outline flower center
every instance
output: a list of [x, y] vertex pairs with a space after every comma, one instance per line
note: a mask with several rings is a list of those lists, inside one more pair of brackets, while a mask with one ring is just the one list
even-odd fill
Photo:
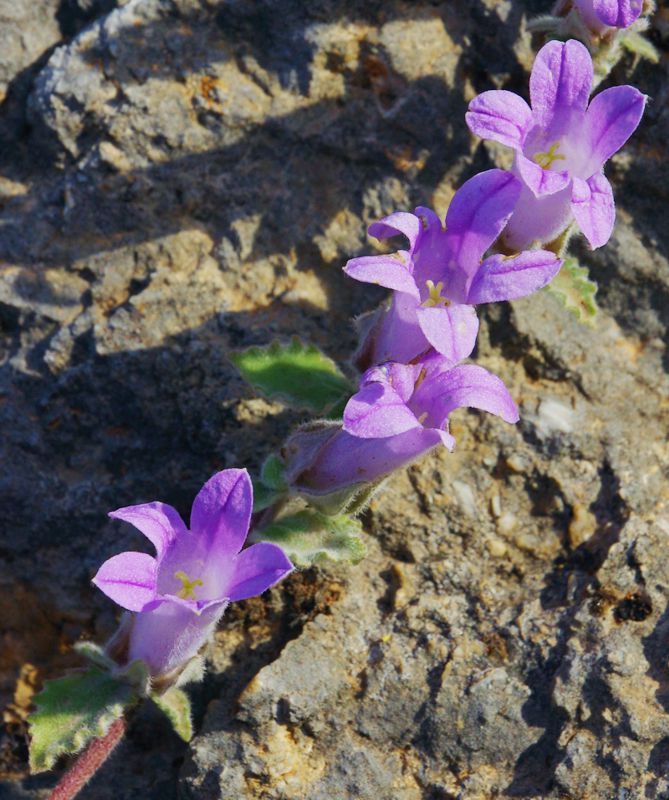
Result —
[[552, 144], [546, 152], [536, 152], [531, 158], [544, 170], [550, 169], [555, 161], [566, 160], [566, 156], [557, 152], [561, 146], [561, 142], [557, 141]]
[[435, 285], [433, 281], [428, 279], [426, 283], [429, 295], [422, 305], [424, 307], [437, 307], [441, 305], [445, 307], [450, 306], [450, 301], [441, 295], [444, 288], [444, 284], [441, 280]]
[[184, 571], [178, 571], [173, 574], [175, 578], [181, 581], [182, 587], [176, 596], [182, 599], [196, 599], [194, 589], [199, 586], [203, 586], [203, 581], [199, 579], [191, 580]]

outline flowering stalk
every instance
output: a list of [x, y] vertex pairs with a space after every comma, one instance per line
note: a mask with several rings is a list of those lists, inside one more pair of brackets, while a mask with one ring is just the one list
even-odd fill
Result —
[[[233, 357], [242, 374], [264, 393], [326, 417], [303, 426], [289, 437], [279, 455], [267, 460], [255, 493], [246, 469], [225, 469], [210, 478], [194, 500], [188, 528], [172, 506], [156, 502], [120, 508], [109, 516], [133, 524], [153, 545], [157, 555], [129, 551], [112, 557], [101, 566], [92, 582], [126, 611], [118, 630], [104, 649], [88, 643], [77, 648], [93, 663], [88, 671], [49, 682], [36, 700], [38, 710], [32, 717], [31, 767], [36, 771], [50, 769], [60, 755], [87, 749], [55, 789], [51, 800], [70, 800], [103, 763], [123, 736], [125, 711], [148, 698], [164, 711], [185, 740], [191, 736], [189, 701], [180, 686], [202, 675], [200, 653], [230, 603], [260, 594], [292, 572], [294, 562], [310, 565], [325, 557], [359, 561], [364, 552], [359, 523], [354, 517], [384, 478], [441, 444], [451, 451], [456, 443], [449, 429], [449, 414], [463, 406], [485, 410], [515, 424], [519, 409], [501, 380], [478, 365], [461, 363], [473, 353], [478, 332], [476, 305], [527, 296], [565, 275], [587, 284], [581, 269], [564, 257], [570, 235], [579, 228], [593, 249], [608, 242], [616, 218], [612, 191], [602, 167], [637, 128], [647, 99], [633, 86], [614, 86], [589, 99], [603, 65], [609, 70], [613, 51], [643, 27], [641, 0], [560, 0], [555, 11], [560, 29], [580, 35], [590, 49], [574, 39], [546, 44], [537, 55], [530, 79], [530, 105], [510, 91], [488, 91], [473, 99], [465, 119], [473, 133], [514, 149], [513, 170], [489, 170], [470, 179], [456, 192], [443, 222], [430, 208], [395, 212], [369, 227], [369, 234], [381, 241], [400, 235], [408, 247], [389, 255], [362, 256], [348, 261], [344, 271], [353, 279], [390, 288], [392, 300], [376, 311], [363, 335], [354, 361], [362, 373], [357, 391], [331, 359], [299, 342], [252, 349]], [[253, 511], [256, 527], [248, 539]]]

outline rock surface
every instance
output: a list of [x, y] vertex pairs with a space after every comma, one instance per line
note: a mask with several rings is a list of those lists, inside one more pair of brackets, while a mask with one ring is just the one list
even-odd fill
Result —
[[[55, 776], [26, 776], [25, 712], [36, 683], [76, 663], [71, 644], [83, 635], [103, 640], [115, 626], [114, 610], [88, 583], [98, 564], [115, 552], [142, 544], [130, 529], [107, 521], [107, 509], [162, 497], [185, 512], [201, 483], [217, 468], [259, 465], [303, 416], [251, 396], [225, 357], [230, 349], [298, 333], [343, 363], [356, 343], [351, 318], [378, 303], [383, 293], [346, 280], [339, 269], [347, 257], [372, 249], [365, 225], [394, 209], [426, 203], [443, 213], [457, 185], [499, 155], [468, 136], [463, 114], [470, 97], [486, 88], [507, 87], [524, 93], [534, 50], [523, 21], [551, 3], [502, 0], [346, 0], [130, 0], [126, 2], [0, 2], [2, 26], [0, 127], [6, 142], [0, 157], [0, 585], [0, 685], [6, 725], [0, 737], [0, 797], [45, 798]], [[198, 734], [188, 747], [178, 742], [158, 713], [146, 708], [118, 753], [80, 797], [86, 800], [145, 798], [307, 800], [435, 800], [504, 797], [591, 799], [669, 798], [669, 662], [668, 469], [669, 181], [669, 86], [666, 15], [661, 11], [651, 35], [664, 54], [659, 65], [637, 67], [633, 81], [653, 99], [637, 136], [609, 166], [620, 208], [615, 236], [605, 249], [578, 253], [600, 285], [601, 317], [595, 330], [582, 327], [548, 294], [484, 309], [477, 361], [503, 377], [522, 409], [519, 426], [467, 411], [455, 415], [456, 454], [437, 453], [392, 479], [364, 515], [370, 553], [359, 567], [304, 570], [269, 594], [231, 609], [217, 635], [206, 683], [193, 689]]]

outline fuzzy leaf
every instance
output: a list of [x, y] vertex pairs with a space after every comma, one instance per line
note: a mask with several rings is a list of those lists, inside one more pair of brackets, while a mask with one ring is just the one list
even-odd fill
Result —
[[185, 741], [189, 741], [192, 737], [192, 732], [191, 709], [189, 697], [184, 691], [175, 687], [171, 687], [168, 691], [161, 695], [152, 696], [153, 702], [163, 711], [170, 721], [176, 733]]
[[366, 554], [366, 547], [360, 536], [362, 530], [359, 521], [346, 515], [328, 516], [318, 512], [305, 510], [277, 520], [264, 529], [252, 535], [253, 541], [262, 541], [274, 543], [282, 547], [290, 559], [298, 566], [306, 566], [324, 560], [346, 561], [357, 564]]
[[578, 262], [573, 258], [567, 256], [559, 273], [545, 289], [552, 294], [582, 323], [593, 326], [599, 310], [595, 300], [595, 295], [597, 291], [597, 284], [589, 279], [589, 274], [587, 268], [579, 266]]
[[89, 671], [46, 682], [43, 691], [34, 698], [38, 709], [30, 718], [31, 741], [30, 750], [30, 765], [33, 772], [45, 771], [51, 768], [59, 756], [79, 752], [91, 739], [104, 736], [114, 721], [122, 716], [125, 710], [136, 701], [137, 695], [130, 685], [97, 668]]
[[298, 408], [307, 409], [315, 413], [322, 413], [344, 395], [352, 393], [353, 387], [334, 362], [313, 346], [307, 345], [295, 338], [288, 346], [275, 342], [266, 347], [254, 347], [231, 354], [231, 360], [246, 381], [267, 398], [278, 400]]

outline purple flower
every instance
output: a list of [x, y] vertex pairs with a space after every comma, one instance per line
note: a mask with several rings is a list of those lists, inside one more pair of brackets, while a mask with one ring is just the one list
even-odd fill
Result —
[[643, 8], [643, 0], [574, 0], [574, 4], [578, 9], [585, 23], [594, 32], [599, 33], [609, 28], [628, 28], [641, 15]]
[[125, 552], [111, 558], [103, 564], [92, 582], [121, 607], [136, 613], [131, 628], [127, 660], [142, 659], [149, 665], [152, 675], [163, 675], [182, 666], [192, 657], [211, 634], [229, 602], [258, 595], [287, 575], [293, 567], [281, 548], [267, 543], [258, 543], [242, 551], [248, 531], [253, 502], [251, 481], [246, 470], [228, 469], [215, 474], [203, 487], [195, 499], [191, 513], [191, 530], [187, 529], [175, 509], [161, 501], [122, 508], [110, 513], [110, 517], [130, 522], [148, 538], [156, 549], [157, 558], [138, 552]]
[[555, 254], [544, 251], [524, 252], [510, 259], [497, 254], [482, 261], [484, 255], [503, 229], [517, 202], [521, 185], [509, 172], [492, 170], [479, 174], [466, 182], [455, 194], [448, 210], [444, 227], [436, 213], [426, 208], [418, 207], [415, 213], [397, 212], [370, 226], [369, 234], [381, 240], [400, 234], [407, 238], [410, 248], [394, 254], [355, 258], [349, 261], [344, 269], [349, 276], [359, 281], [378, 284], [395, 291], [392, 303], [371, 332], [372, 346], [369, 363], [381, 363], [388, 360], [408, 362], [431, 347], [455, 364], [472, 353], [478, 330], [478, 321], [473, 305], [515, 298], [529, 294], [548, 283], [562, 265]]
[[514, 173], [523, 180], [523, 189], [517, 206], [504, 233], [504, 243], [512, 249], [519, 249], [535, 242], [550, 242], [566, 229], [573, 217], [593, 249], [602, 246], [610, 237], [616, 216], [612, 190], [602, 171], [604, 163], [621, 148], [638, 125], [644, 110], [646, 97], [632, 86], [612, 87], [600, 93], [588, 104], [593, 78], [593, 64], [587, 49], [575, 39], [563, 43], [553, 41], [544, 46], [537, 55], [530, 79], [531, 108], [518, 96], [508, 91], [498, 90], [484, 92], [471, 102], [466, 117], [470, 130], [482, 138], [494, 140], [515, 149]]
[[350, 399], [344, 411], [343, 425], [323, 429], [298, 431], [286, 444], [287, 468], [286, 475], [296, 490], [310, 494], [327, 495], [358, 484], [370, 483], [411, 462], [440, 443], [452, 450], [455, 442], [448, 430], [448, 417], [453, 410], [463, 407], [473, 407], [491, 412], [512, 423], [518, 422], [518, 410], [502, 381], [479, 366], [468, 364], [453, 367], [448, 359], [432, 352], [415, 364], [387, 363], [370, 369], [362, 376], [360, 391]]

